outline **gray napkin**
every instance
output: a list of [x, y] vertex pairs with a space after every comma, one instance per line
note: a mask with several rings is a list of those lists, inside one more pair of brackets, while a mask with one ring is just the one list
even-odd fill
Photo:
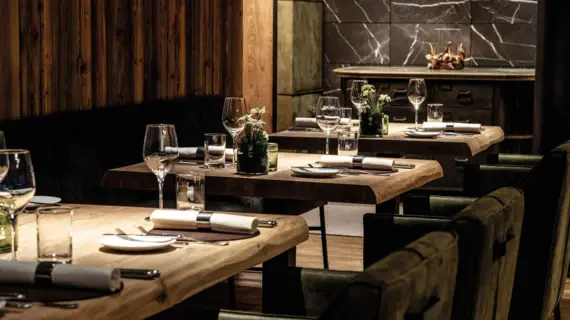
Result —
[[[51, 275], [52, 283], [57, 286], [76, 288], [90, 289], [113, 292], [121, 288], [120, 269], [68, 264], [56, 264], [53, 269]], [[0, 284], [35, 284], [35, 275], [38, 262], [22, 262], [0, 261]]]

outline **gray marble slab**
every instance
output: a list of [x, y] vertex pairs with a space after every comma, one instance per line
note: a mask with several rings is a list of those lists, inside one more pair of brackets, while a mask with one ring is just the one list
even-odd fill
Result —
[[390, 0], [323, 0], [324, 10], [324, 22], [334, 22], [338, 23], [343, 22], [363, 22], [367, 23], [382, 22], [390, 22]]
[[428, 61], [424, 56], [430, 52], [429, 43], [433, 43], [436, 52], [442, 52], [448, 40], [453, 42], [453, 51], [456, 52], [458, 44], [463, 43], [464, 48], [468, 54], [470, 50], [470, 34], [469, 25], [439, 24], [393, 24], [391, 26], [391, 38], [395, 41], [391, 41], [390, 56], [391, 65], [418, 65], [427, 66]]
[[471, 55], [476, 66], [495, 66], [504, 67], [535, 66], [536, 46], [536, 24], [475, 24], [471, 26]]
[[471, 0], [466, 0], [391, 0], [391, 22], [396, 23], [471, 23]]
[[390, 64], [390, 24], [346, 23], [325, 23], [324, 30], [324, 63], [357, 63], [380, 64]]
[[523, 23], [537, 23], [537, 0], [472, 0], [472, 23], [504, 23], [508, 24]]

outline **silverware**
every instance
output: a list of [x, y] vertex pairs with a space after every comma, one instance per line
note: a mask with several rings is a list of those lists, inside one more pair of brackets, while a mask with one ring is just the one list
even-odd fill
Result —
[[178, 160], [177, 159], [176, 164], [193, 165], [197, 165], [202, 163], [200, 163], [191, 161], [182, 160]]
[[323, 131], [317, 128], [303, 127], [290, 127], [289, 126], [288, 131], [299, 131], [316, 132], [321, 132]]
[[258, 226], [261, 227], [267, 227], [272, 228], [277, 226], [277, 221], [273, 220], [264, 220], [258, 219]]
[[[224, 246], [228, 245], [228, 242], [219, 241], [211, 240], [199, 240], [194, 238], [172, 233], [156, 233], [163, 236], [176, 236], [178, 241], [186, 241], [200, 243], [217, 245]], [[155, 235], [155, 233], [150, 234], [146, 229], [141, 226], [136, 227], [145, 235], [150, 236]]]
[[40, 305], [44, 307], [49, 307], [54, 308], [72, 310], [72, 309], [76, 309], [80, 306], [76, 303], [59, 303], [45, 302]]
[[6, 300], [5, 302], [5, 306], [8, 307], [16, 308], [21, 309], [30, 309], [32, 306], [32, 304], [28, 303], [17, 302], [15, 301], [10, 301]]
[[142, 279], [146, 280], [150, 279], [154, 279], [160, 276], [160, 274], [159, 270], [151, 269], [138, 269], [124, 268], [120, 268], [121, 277], [123, 278], [138, 279]]
[[416, 167], [415, 164], [399, 163], [394, 163], [393, 167], [395, 168], [408, 169], [414, 169]]

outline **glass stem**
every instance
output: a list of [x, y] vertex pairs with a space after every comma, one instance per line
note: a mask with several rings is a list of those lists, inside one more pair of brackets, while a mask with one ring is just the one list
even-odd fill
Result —
[[232, 164], [234, 167], [237, 166], [237, 141], [236, 137], [233, 137], [233, 151], [232, 160]]
[[158, 182], [159, 200], [159, 209], [163, 209], [163, 191], [164, 179], [158, 178]]
[[330, 130], [327, 130], [326, 135], [326, 148], [325, 152], [327, 152], [324, 154], [328, 155], [329, 153], [329, 142]]
[[16, 244], [16, 235], [17, 221], [16, 216], [14, 212], [10, 212], [10, 216], [11, 232], [11, 241], [12, 257], [12, 261], [17, 261]]
[[418, 106], [414, 106], [415, 108], [415, 130], [419, 130], [418, 121], [418, 112], [419, 108]]

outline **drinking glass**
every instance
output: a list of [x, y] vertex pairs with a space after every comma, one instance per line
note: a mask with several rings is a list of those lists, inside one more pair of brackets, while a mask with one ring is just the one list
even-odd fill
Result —
[[246, 105], [244, 98], [234, 97], [229, 97], [225, 98], [223, 110], [222, 114], [222, 118], [223, 124], [225, 128], [230, 134], [232, 138], [233, 142], [233, 148], [232, 167], [236, 167], [237, 149], [237, 138], [244, 129], [246, 123], [242, 120], [239, 119], [248, 113]]
[[344, 131], [349, 131], [351, 130], [352, 122], [351, 123], [352, 117], [352, 108], [346, 108], [343, 107], [339, 108], [339, 115], [341, 119], [340, 120], [339, 124], [336, 129], [337, 132]]
[[73, 209], [66, 207], [58, 206], [56, 207], [47, 207], [39, 208], [36, 212], [37, 246], [37, 258], [39, 262], [72, 263], [72, 223]]
[[358, 112], [358, 116], [360, 120], [360, 115], [365, 103], [365, 99], [362, 95], [362, 87], [367, 84], [368, 84], [367, 80], [353, 80], [351, 85], [351, 89], [350, 98], [352, 103], [356, 108]]
[[436, 103], [432, 103], [427, 105], [427, 122], [442, 122], [443, 120], [443, 114], [442, 110], [443, 104]]
[[226, 138], [226, 134], [220, 133], [209, 133], [205, 134], [204, 143], [205, 162], [204, 163], [205, 167], [210, 168], [225, 168], [225, 160]]
[[268, 171], [273, 172], [277, 171], [278, 161], [278, 144], [276, 143], [268, 143]]
[[358, 144], [359, 132], [351, 131], [345, 131], [339, 132], [338, 141], [338, 149], [337, 154], [340, 156], [354, 156], [358, 155]]
[[415, 113], [415, 129], [417, 130], [419, 129], [418, 122], [418, 113], [420, 105], [425, 101], [427, 95], [426, 91], [426, 87], [424, 79], [410, 79], [408, 86], [407, 95], [410, 102], [414, 105]]
[[196, 172], [192, 171], [187, 173], [177, 175], [176, 193], [177, 195], [177, 209], [182, 210], [188, 209], [200, 211], [205, 210], [205, 174], [202, 172]]
[[0, 131], [0, 149], [5, 149], [7, 148], [6, 143], [5, 137], [3, 131]]
[[170, 124], [149, 124], [146, 128], [143, 149], [143, 158], [150, 170], [157, 176], [159, 196], [159, 208], [163, 209], [163, 190], [164, 180], [166, 176], [171, 170], [179, 156], [178, 149], [178, 144], [175, 126]]
[[35, 194], [35, 190], [36, 186], [34, 172], [31, 157], [28, 150], [16, 149], [4, 149], [0, 151], [0, 167], [9, 167], [2, 182], [0, 182], [0, 208], [4, 214], [9, 216], [11, 228], [11, 239], [12, 261], [17, 261], [16, 249], [17, 233], [17, 216], [21, 211], [25, 207]]
[[318, 125], [326, 134], [326, 154], [329, 154], [329, 141], [330, 133], [339, 125], [340, 121], [339, 99], [336, 97], [324, 96], [319, 98], [316, 113], [316, 120]]

